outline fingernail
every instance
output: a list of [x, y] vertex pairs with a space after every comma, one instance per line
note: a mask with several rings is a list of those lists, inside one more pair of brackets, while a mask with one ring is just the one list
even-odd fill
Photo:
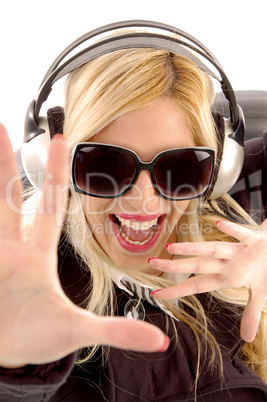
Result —
[[150, 295], [151, 296], [152, 296], [157, 292], [161, 291], [163, 289], [158, 289], [156, 290], [151, 292]]
[[221, 221], [219, 220], [217, 220], [216, 223], [216, 225]]
[[157, 351], [162, 352], [163, 352], [167, 350], [168, 348], [170, 343], [170, 339], [166, 336], [165, 335], [164, 343], [160, 349]]
[[165, 245], [165, 248], [167, 251], [168, 247], [169, 246], [173, 243], [169, 243]]
[[157, 259], [158, 258], [151, 257], [150, 258], [149, 257], [147, 261], [149, 264], [151, 260]]

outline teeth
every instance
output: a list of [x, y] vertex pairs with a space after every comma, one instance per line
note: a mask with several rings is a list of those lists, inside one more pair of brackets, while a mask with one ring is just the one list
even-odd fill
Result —
[[155, 219], [150, 221], [146, 221], [142, 222], [134, 221], [127, 220], [116, 215], [117, 219], [121, 222], [121, 224], [131, 228], [134, 230], [146, 230], [152, 227], [157, 224], [158, 218]]
[[147, 243], [148, 243], [149, 240], [154, 236], [155, 230], [153, 230], [153, 231], [149, 236], [149, 237], [142, 242], [138, 241], [134, 241], [129, 238], [126, 234], [126, 233], [123, 232], [121, 228], [119, 228], [120, 234], [128, 243], [135, 245], [141, 246]]
[[[116, 217], [120, 222], [122, 226], [130, 227], [134, 230], [138, 231], [139, 230], [147, 230], [151, 228], [157, 224], [158, 220], [158, 218], [157, 218], [153, 220], [141, 222], [137, 221], [127, 220], [123, 218], [116, 215]], [[149, 242], [150, 240], [154, 235], [157, 229], [157, 227], [153, 228], [147, 239], [143, 240], [142, 242], [130, 239], [127, 234], [123, 231], [121, 225], [118, 229], [120, 233], [121, 236], [129, 243], [135, 245], [141, 246]]]

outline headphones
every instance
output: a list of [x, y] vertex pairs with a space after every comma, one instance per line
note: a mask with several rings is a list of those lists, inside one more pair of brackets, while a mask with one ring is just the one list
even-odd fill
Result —
[[[31, 102], [26, 113], [23, 144], [21, 152], [23, 166], [28, 180], [37, 188], [42, 189], [41, 174], [44, 170], [48, 147], [51, 139], [47, 118], [40, 116], [40, 111], [43, 104], [47, 99], [52, 89], [53, 84], [61, 78], [82, 65], [98, 57], [121, 49], [136, 48], [152, 48], [165, 50], [171, 53], [181, 55], [189, 59], [205, 72], [220, 83], [221, 89], [229, 104], [230, 114], [230, 119], [223, 118], [223, 126], [219, 140], [223, 145], [222, 155], [218, 155], [219, 167], [214, 173], [213, 185], [208, 196], [209, 199], [216, 199], [229, 191], [237, 181], [243, 165], [244, 155], [244, 134], [245, 128], [243, 112], [237, 103], [234, 91], [221, 65], [211, 52], [198, 40], [185, 32], [166, 24], [144, 20], [130, 20], [106, 25], [89, 32], [79, 38], [67, 47], [55, 60], [49, 68], [42, 81], [36, 99]], [[106, 33], [127, 28], [146, 28], [145, 32], [139, 30], [119, 33], [107, 37]], [[93, 40], [94, 42], [72, 56], [68, 56], [72, 51], [84, 43]]]

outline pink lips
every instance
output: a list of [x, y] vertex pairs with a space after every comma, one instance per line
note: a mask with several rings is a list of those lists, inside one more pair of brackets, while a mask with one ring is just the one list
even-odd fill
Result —
[[126, 250], [133, 253], [140, 253], [145, 252], [149, 250], [153, 247], [157, 240], [161, 232], [164, 219], [166, 215], [143, 215], [123, 214], [115, 214], [123, 219], [141, 222], [153, 220], [157, 218], [161, 217], [158, 222], [158, 228], [153, 236], [148, 242], [143, 245], [137, 245], [131, 244], [124, 239], [121, 235], [119, 231], [117, 226], [111, 217], [110, 218], [113, 230], [116, 238], [121, 246]]

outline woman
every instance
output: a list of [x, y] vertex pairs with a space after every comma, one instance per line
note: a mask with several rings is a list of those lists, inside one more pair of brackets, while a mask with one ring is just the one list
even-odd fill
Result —
[[[265, 400], [267, 395], [266, 338], [266, 259], [266, 222], [259, 231], [247, 215], [229, 197], [224, 199], [250, 223], [250, 228], [218, 219], [205, 200], [213, 153], [218, 151], [216, 128], [210, 110], [213, 94], [210, 78], [185, 57], [154, 49], [126, 49], [102, 56], [79, 68], [69, 75], [66, 86], [64, 136], [54, 136], [49, 149], [43, 192], [34, 218], [22, 217], [9, 205], [21, 206], [22, 190], [18, 180], [8, 194], [8, 182], [17, 172], [6, 130], [1, 126], [1, 272], [1, 338], [0, 349], [1, 383], [0, 393], [2, 401], [95, 401], [102, 400], [115, 401], [238, 400], [241, 395], [244, 401]], [[175, 148], [185, 163], [195, 163], [196, 156], [210, 162], [203, 169], [204, 180], [199, 182], [204, 188], [181, 185], [176, 195], [165, 182], [155, 184], [148, 170], [141, 169], [133, 186], [126, 189], [130, 163], [137, 155], [144, 164]], [[114, 164], [123, 157], [120, 167], [125, 175], [123, 189], [100, 169], [112, 153]], [[97, 178], [83, 175], [89, 152], [101, 155]], [[70, 150], [72, 154], [73, 187], [68, 191], [69, 170], [68, 163]], [[23, 205], [26, 212], [37, 202], [33, 194]], [[101, 178], [105, 186], [98, 186]]]

